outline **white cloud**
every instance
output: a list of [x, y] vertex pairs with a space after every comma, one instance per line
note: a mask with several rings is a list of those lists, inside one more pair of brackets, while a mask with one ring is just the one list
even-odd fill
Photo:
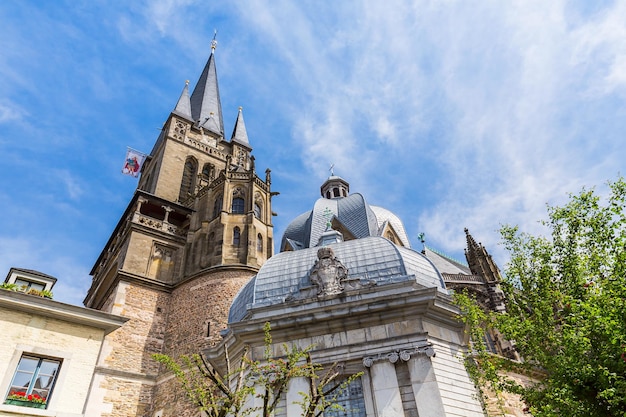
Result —
[[7, 100], [5, 100], [0, 102], [0, 124], [6, 123], [8, 122], [19, 121], [25, 118], [28, 114], [26, 111], [16, 104]]
[[[540, 231], [537, 221], [544, 216], [546, 202], [558, 202], [585, 184], [596, 184], [614, 176], [617, 165], [613, 153], [594, 148], [594, 126], [604, 122], [583, 111], [588, 104], [585, 89], [595, 90], [595, 100], [604, 100], [609, 92], [622, 86], [625, 40], [622, 4], [595, 14], [592, 18], [584, 16], [573, 25], [568, 2], [518, 2], [514, 4], [487, 1], [479, 4], [418, 2], [413, 6], [355, 2], [337, 7], [290, 5], [256, 5], [247, 9], [246, 19], [272, 46], [272, 53], [286, 60], [295, 74], [299, 96], [307, 97], [305, 112], [300, 101], [293, 104], [293, 136], [302, 144], [302, 159], [311, 172], [323, 173], [330, 158], [351, 182], [385, 182], [407, 192], [404, 203], [419, 206], [421, 214], [406, 222], [416, 221], [445, 250], [457, 250], [464, 245], [462, 228], [468, 226], [493, 246], [498, 239], [496, 231], [501, 223], [519, 223], [531, 231]], [[410, 194], [424, 182], [438, 184], [439, 192], [427, 201], [411, 201]], [[620, 139], [614, 135], [604, 139], [611, 149], [624, 149]], [[575, 121], [585, 117], [584, 130], [575, 129]], [[587, 62], [594, 57], [605, 57], [602, 62]], [[422, 165], [435, 167], [431, 172], [421, 170]]]

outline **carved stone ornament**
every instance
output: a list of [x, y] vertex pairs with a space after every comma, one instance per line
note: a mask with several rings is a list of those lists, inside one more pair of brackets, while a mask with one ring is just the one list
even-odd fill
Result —
[[312, 283], [318, 287], [318, 296], [327, 296], [341, 293], [344, 289], [341, 281], [347, 277], [347, 268], [335, 257], [332, 249], [328, 247], [323, 247], [318, 250], [317, 255], [318, 259], [315, 264], [311, 272], [310, 278]]
[[388, 361], [394, 364], [400, 359], [405, 362], [409, 361], [413, 355], [424, 355], [431, 358], [437, 355], [429, 341], [424, 343], [420, 343], [415, 348], [409, 349], [397, 350], [372, 356], [363, 357], [363, 365], [368, 368], [372, 366], [374, 362], [383, 361]]

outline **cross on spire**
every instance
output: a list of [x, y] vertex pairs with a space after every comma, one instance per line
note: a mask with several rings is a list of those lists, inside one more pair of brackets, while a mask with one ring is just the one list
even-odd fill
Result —
[[212, 53], [216, 48], [218, 43], [216, 39], [217, 34], [217, 30], [215, 28], [214, 32], [214, 36], [211, 42], [211, 47]]
[[335, 164], [333, 163], [331, 163], [331, 165], [329, 169], [329, 170], [331, 174], [331, 176], [334, 176], [334, 168]]

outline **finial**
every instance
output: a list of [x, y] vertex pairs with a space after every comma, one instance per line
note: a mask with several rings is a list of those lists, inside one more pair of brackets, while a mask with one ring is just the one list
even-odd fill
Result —
[[418, 235], [418, 238], [422, 245], [422, 254], [426, 255], [426, 246], [425, 242], [426, 242], [425, 234], [424, 232], [420, 232]]
[[331, 171], [331, 176], [334, 176], [334, 163], [331, 163], [331, 165], [329, 169], [330, 173]]
[[186, 80], [185, 83], [187, 87], [189, 84], [189, 80]]
[[242, 106], [239, 106], [238, 109], [240, 113], [242, 110]]
[[328, 231], [332, 229], [331, 217], [332, 218], [334, 214], [327, 206], [323, 212], [323, 215], [326, 219], [326, 230], [324, 231]]
[[217, 42], [216, 38], [217, 34], [217, 30], [214, 31], [214, 36], [211, 42], [211, 47], [212, 53], [214, 52], [217, 46]]

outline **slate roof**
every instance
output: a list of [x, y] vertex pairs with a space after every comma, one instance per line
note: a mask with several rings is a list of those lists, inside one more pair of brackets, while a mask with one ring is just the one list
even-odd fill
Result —
[[173, 113], [185, 118], [186, 119], [193, 122], [194, 121], [192, 117], [191, 110], [191, 105], [188, 86], [189, 82], [187, 81], [175, 108]]
[[191, 114], [194, 121], [199, 122], [199, 125], [224, 137], [224, 127], [222, 110], [218, 84], [214, 53], [212, 52], [208, 60], [194, 89], [190, 99], [191, 109]]
[[[368, 237], [329, 245], [334, 251], [335, 256], [348, 270], [348, 279], [360, 279], [364, 281], [374, 281], [378, 287], [393, 283], [411, 281], [429, 288], [436, 287], [439, 291], [447, 293], [442, 276], [432, 263], [423, 254], [408, 248], [400, 247], [381, 237]], [[317, 247], [294, 251], [282, 252], [269, 259], [250, 282], [237, 295], [230, 309], [229, 322], [237, 322], [244, 319], [249, 308], [283, 303], [287, 297], [298, 294], [299, 290], [311, 286], [310, 273], [317, 260]]]
[[399, 217], [392, 212], [382, 207], [374, 206], [370, 206], [375, 215], [378, 222], [378, 226], [380, 230], [386, 221], [393, 227], [393, 228], [402, 242], [405, 247], [410, 247], [410, 243], [403, 224]]
[[247, 132], [244, 121], [242, 112], [242, 108], [240, 106], [231, 138], [231, 142], [235, 142], [250, 148], [250, 145]]
[[297, 248], [311, 248], [317, 245], [322, 234], [326, 229], [326, 225], [329, 219], [334, 216], [356, 239], [372, 236], [380, 236], [379, 230], [385, 222], [389, 222], [398, 234], [404, 246], [411, 247], [403, 225], [400, 219], [390, 211], [383, 208], [369, 205], [361, 194], [355, 193], [347, 197], [327, 199], [322, 197], [315, 202], [313, 210], [301, 214], [287, 226], [281, 242], [281, 250], [285, 249], [286, 244], [296, 242]]
[[459, 274], [472, 275], [469, 267], [442, 254], [429, 247], [425, 246], [424, 251], [425, 255], [437, 268], [441, 273], [450, 274]]

